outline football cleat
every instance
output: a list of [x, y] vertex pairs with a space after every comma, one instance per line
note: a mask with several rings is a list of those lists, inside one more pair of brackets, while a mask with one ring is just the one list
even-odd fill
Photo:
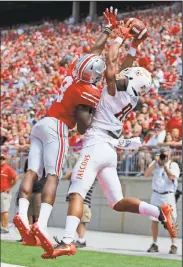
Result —
[[176, 221], [173, 216], [173, 210], [171, 206], [172, 205], [170, 205], [165, 204], [160, 207], [160, 214], [159, 219], [162, 223], [163, 224], [165, 229], [167, 229], [169, 233], [172, 238], [176, 238], [178, 233], [178, 226]]
[[17, 228], [24, 243], [29, 246], [36, 246], [37, 242], [36, 238], [35, 237], [27, 227], [24, 223], [20, 216], [18, 214], [13, 218], [13, 222], [16, 228]]
[[60, 243], [56, 237], [54, 237], [54, 238], [57, 243], [57, 244], [54, 248], [54, 250], [52, 254], [51, 255], [47, 253], [42, 254], [41, 258], [42, 257], [44, 259], [53, 259], [57, 257], [67, 255], [65, 256], [70, 256], [76, 254], [76, 247], [74, 243], [73, 242], [69, 244], [65, 244], [62, 240]]
[[86, 242], [81, 243], [80, 241], [76, 241], [75, 244], [76, 248], [82, 248], [86, 247]]
[[31, 233], [33, 234], [40, 240], [40, 244], [41, 246], [47, 254], [51, 255], [53, 253], [54, 249], [53, 245], [52, 244], [49, 240], [42, 232], [39, 227], [38, 223], [37, 222], [33, 224], [31, 228]]
[[[36, 236], [35, 235], [36, 243], [34, 246], [41, 246], [41, 243], [38, 237]], [[28, 244], [24, 241], [22, 241], [22, 244], [26, 246], [30, 246], [30, 244]]]

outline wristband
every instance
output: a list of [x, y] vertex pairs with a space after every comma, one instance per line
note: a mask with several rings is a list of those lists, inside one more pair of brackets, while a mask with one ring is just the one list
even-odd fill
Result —
[[112, 42], [116, 42], [120, 44], [120, 46], [123, 42], [123, 38], [119, 37], [118, 37]]
[[103, 33], [105, 33], [109, 35], [112, 31], [109, 27], [105, 27], [103, 31]]
[[133, 57], [135, 57], [136, 53], [136, 49], [133, 47], [132, 46], [128, 52], [128, 54], [129, 54]]

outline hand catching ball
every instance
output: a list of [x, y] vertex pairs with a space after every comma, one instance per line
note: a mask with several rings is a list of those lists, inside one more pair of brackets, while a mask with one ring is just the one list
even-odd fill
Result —
[[130, 28], [129, 33], [130, 34], [135, 38], [139, 40], [145, 40], [147, 38], [148, 34], [147, 29], [143, 22], [138, 19], [134, 18], [128, 18], [124, 19], [124, 21], [125, 27]]

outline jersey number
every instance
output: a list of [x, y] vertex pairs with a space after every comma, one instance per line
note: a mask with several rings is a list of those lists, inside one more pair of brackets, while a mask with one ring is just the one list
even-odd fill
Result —
[[59, 93], [57, 97], [56, 101], [60, 103], [62, 100], [64, 96], [65, 91], [66, 91], [71, 84], [72, 84], [73, 80], [72, 76], [67, 76], [63, 81], [61, 86], [60, 89]]
[[115, 116], [118, 120], [123, 121], [126, 117], [131, 111], [133, 107], [130, 103], [122, 109], [119, 113], [115, 114]]

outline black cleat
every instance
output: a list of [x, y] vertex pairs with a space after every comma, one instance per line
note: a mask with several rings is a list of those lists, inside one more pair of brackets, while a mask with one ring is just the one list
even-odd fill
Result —
[[159, 252], [159, 249], [157, 245], [153, 243], [149, 249], [146, 251], [152, 253]]
[[172, 244], [170, 249], [169, 254], [177, 254], [177, 247], [176, 246]]
[[76, 248], [82, 248], [86, 247], [86, 241], [82, 243], [80, 241], [76, 241], [75, 244]]

